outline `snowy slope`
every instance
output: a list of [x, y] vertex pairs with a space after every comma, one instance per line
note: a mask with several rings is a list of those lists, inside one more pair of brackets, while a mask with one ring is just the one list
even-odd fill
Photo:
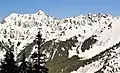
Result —
[[[78, 55], [82, 56], [83, 54], [83, 57], [90, 58], [96, 55], [97, 54], [98, 54], [103, 51], [106, 49], [104, 48], [108, 48], [114, 45], [119, 42], [120, 38], [120, 36], [119, 38], [120, 34], [117, 33], [120, 32], [120, 27], [119, 29], [120, 25], [119, 26], [120, 21], [119, 18], [117, 21], [116, 19], [113, 23], [112, 21], [111, 27], [105, 27], [104, 31], [102, 33], [98, 34], [97, 35], [97, 40], [100, 40], [95, 44], [93, 45], [92, 49], [88, 50], [81, 54]], [[109, 28], [111, 29], [108, 29]]]
[[[120, 48], [117, 47], [120, 45], [120, 44], [118, 44], [120, 41], [119, 42], [120, 38], [117, 36], [119, 36], [118, 32], [120, 31], [119, 26], [120, 20], [117, 20], [110, 25], [112, 25], [112, 29], [113, 29], [115, 30], [111, 30], [109, 35], [105, 36], [103, 39], [104, 40], [103, 41], [107, 39], [104, 39], [104, 38], [108, 37], [109, 39], [105, 44], [104, 42], [104, 46], [99, 46], [99, 48], [94, 48], [97, 50], [87, 51], [87, 55], [85, 54], [83, 54], [89, 57], [90, 56], [99, 52], [105, 51], [105, 47], [106, 48], [109, 50], [107, 51], [103, 54], [104, 56], [98, 60], [94, 62], [83, 67], [81, 67], [76, 71], [70, 72], [73, 73], [96, 73], [94, 72], [99, 73], [101, 72], [106, 73], [119, 73], [120, 71], [120, 57], [119, 59], [120, 55]], [[117, 43], [118, 45], [115, 44]]]

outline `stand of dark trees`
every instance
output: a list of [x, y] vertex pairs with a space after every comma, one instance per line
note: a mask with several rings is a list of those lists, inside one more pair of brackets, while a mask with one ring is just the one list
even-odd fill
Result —
[[[46, 54], [42, 54], [40, 50], [41, 48], [40, 44], [41, 45], [43, 41], [43, 39], [41, 37], [43, 36], [39, 33], [41, 32], [38, 32], [38, 36], [37, 34], [36, 39], [38, 47], [38, 52], [37, 53], [33, 53], [31, 57], [32, 61], [30, 62], [26, 61], [25, 59], [26, 59], [25, 55], [25, 51], [24, 50], [23, 56], [21, 62], [17, 63], [16, 62], [14, 59], [14, 55], [12, 51], [11, 50], [10, 48], [9, 51], [8, 50], [4, 56], [6, 58], [2, 61], [1, 59], [0, 73], [48, 73], [48, 71], [49, 69], [45, 66], [46, 64], [45, 58]], [[22, 64], [19, 64], [20, 63]]]

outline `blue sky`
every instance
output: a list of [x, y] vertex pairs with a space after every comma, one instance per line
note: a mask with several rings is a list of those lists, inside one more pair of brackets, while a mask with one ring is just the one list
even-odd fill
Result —
[[120, 16], [120, 0], [0, 0], [0, 19], [1, 19], [13, 12], [20, 13], [31, 13], [39, 11], [37, 10], [42, 10], [48, 14], [52, 16], [54, 16], [58, 18], [64, 18], [68, 17], [75, 16], [82, 14], [93, 13], [98, 13], [100, 12], [105, 13], [109, 13], [114, 15], [115, 16]]

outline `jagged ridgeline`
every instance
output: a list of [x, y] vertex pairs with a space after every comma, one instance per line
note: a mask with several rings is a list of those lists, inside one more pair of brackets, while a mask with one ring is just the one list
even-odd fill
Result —
[[20, 61], [16, 60], [15, 62], [14, 58], [14, 55], [12, 51], [12, 47], [7, 49], [6, 52], [7, 53], [3, 56], [5, 57], [3, 61], [1, 58], [0, 73], [48, 73], [49, 70], [46, 66], [46, 62], [45, 58], [46, 54], [41, 53], [40, 48], [41, 50], [42, 43], [44, 42], [42, 38], [40, 37], [42, 37], [39, 31], [38, 34], [35, 40], [33, 40], [37, 42], [37, 47], [38, 45], [37, 50], [37, 52], [34, 52], [30, 57], [30, 61], [26, 61], [27, 56], [26, 55], [27, 51], [26, 53], [26, 49], [23, 50], [21, 56], [22, 54], [21, 58], [18, 58], [19, 60]]
[[[25, 70], [32, 71], [37, 69], [38, 72], [38, 68], [36, 65], [34, 69], [33, 70], [33, 66], [37, 64], [34, 63], [42, 63], [36, 58], [40, 55], [40, 60], [44, 63], [41, 65], [46, 67], [50, 70], [49, 71], [45, 68], [49, 73], [119, 73], [120, 71], [120, 62], [119, 64], [120, 58], [120, 50], [119, 46], [120, 38], [120, 34], [117, 32], [120, 32], [120, 18], [118, 17], [113, 16], [109, 14], [104, 14], [100, 13], [94, 14], [90, 13], [87, 15], [83, 15], [62, 19], [58, 19], [51, 16], [50, 16], [41, 10], [37, 12], [32, 14], [21, 14], [13, 13], [11, 14], [7, 17], [2, 20], [0, 26], [0, 56], [2, 64], [7, 64], [6, 60], [5, 62], [6, 53], [10, 51], [13, 53], [15, 62], [14, 65], [21, 68], [18, 70]], [[37, 37], [39, 30], [42, 35], [41, 38], [42, 38], [42, 42], [40, 46], [40, 51], [38, 48], [38, 38], [36, 38], [36, 35]], [[39, 51], [40, 54], [38, 54]]]

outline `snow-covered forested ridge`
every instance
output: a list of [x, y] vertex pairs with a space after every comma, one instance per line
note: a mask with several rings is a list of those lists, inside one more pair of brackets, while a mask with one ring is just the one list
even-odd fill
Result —
[[[88, 15], [82, 15], [74, 17], [62, 19], [58, 19], [51, 16], [50, 16], [41, 10], [37, 12], [32, 14], [22, 14], [12, 13], [7, 17], [2, 20], [0, 26], [0, 50], [1, 48], [0, 55], [1, 55], [0, 58], [4, 58], [5, 50], [6, 52], [7, 47], [11, 48], [11, 45], [15, 45], [13, 47], [16, 61], [22, 52], [22, 50], [28, 48], [26, 49], [30, 51], [29, 52], [27, 60], [29, 60], [29, 55], [30, 55], [35, 51], [36, 51], [35, 47], [35, 43], [34, 41], [38, 31], [41, 31], [42, 37], [43, 38], [44, 38], [46, 43], [42, 50], [43, 52], [47, 54], [48, 60], [50, 60], [50, 63], [53, 63], [55, 59], [56, 61], [57, 56], [60, 57], [64, 57], [66, 61], [73, 58], [74, 56], [78, 56], [80, 59], [78, 60], [84, 60], [92, 58], [97, 55], [116, 44], [120, 42], [120, 33], [119, 35], [120, 29], [120, 19], [119, 17], [115, 17], [109, 14], [104, 14], [100, 13], [96, 14], [89, 13]], [[71, 69], [71, 73], [73, 71], [76, 73], [93, 73], [99, 70], [103, 65], [102, 58], [95, 62], [93, 62], [83, 67], [79, 67], [82, 65], [80, 64], [78, 68], [77, 66], [75, 70], [78, 69], [77, 71], [72, 70]], [[58, 72], [66, 73], [66, 71], [65, 69], [70, 68], [66, 66], [61, 68], [60, 67], [61, 71], [59, 71], [59, 70], [55, 72], [51, 69], [50, 71], [55, 73]], [[109, 71], [104, 71], [104, 73], [109, 73]], [[120, 58], [118, 58], [115, 60], [120, 60]], [[27, 46], [31, 45], [31, 48]], [[50, 67], [52, 66], [48, 64]], [[115, 54], [119, 54], [119, 51], [118, 53]], [[70, 72], [70, 71], [67, 72], [68, 73]], [[117, 52], [119, 49], [118, 47], [118, 49]], [[92, 67], [90, 68], [87, 67]]]

